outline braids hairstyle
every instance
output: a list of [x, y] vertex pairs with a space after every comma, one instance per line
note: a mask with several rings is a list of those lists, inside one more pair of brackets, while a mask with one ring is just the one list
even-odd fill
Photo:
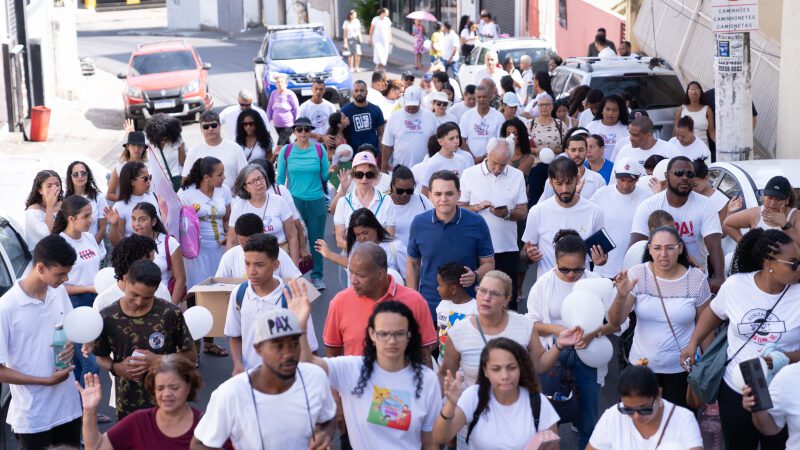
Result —
[[775, 255], [780, 252], [780, 246], [793, 243], [793, 240], [784, 231], [772, 229], [766, 230], [759, 228], [754, 228], [745, 234], [739, 242], [735, 250], [730, 269], [730, 274], [755, 272], [763, 269], [765, 261], [775, 259]]
[[145, 259], [152, 253], [157, 251], [157, 246], [154, 240], [149, 237], [133, 234], [122, 239], [113, 249], [111, 255], [111, 264], [114, 270], [116, 280], [121, 281], [128, 272], [133, 262]]
[[625, 368], [620, 374], [617, 386], [619, 397], [635, 397], [656, 398], [659, 394], [659, 385], [657, 377], [653, 371], [646, 364], [632, 365]]
[[339, 128], [341, 124], [341, 119], [343, 114], [341, 111], [337, 111], [329, 115], [328, 120], [328, 124], [329, 126], [327, 134], [332, 136], [336, 136], [339, 132]]
[[367, 208], [360, 208], [355, 211], [351, 215], [346, 233], [346, 245], [347, 253], [350, 254], [356, 241], [356, 238], [354, 229], [359, 226], [373, 229], [377, 231], [378, 242], [387, 242], [393, 239], [386, 229], [381, 225], [372, 211]]
[[157, 213], [155, 206], [148, 202], [141, 202], [134, 206], [133, 211], [141, 210], [146, 213], [151, 219], [156, 220], [153, 226], [153, 230], [157, 233], [165, 234], [166, 236], [167, 232], [162, 222]]
[[193, 186], [199, 189], [205, 176], [212, 176], [216, 167], [223, 162], [213, 156], [208, 156], [195, 160], [187, 177], [183, 181], [181, 186], [184, 190], [192, 186]]
[[501, 127], [500, 136], [504, 138], [508, 137], [506, 130], [510, 126], [514, 126], [517, 130], [517, 146], [519, 147], [521, 155], [531, 155], [530, 140], [526, 125], [518, 118], [515, 117], [504, 122]]
[[84, 207], [90, 205], [89, 200], [82, 196], [78, 195], [69, 195], [62, 202], [60, 210], [57, 213], [53, 225], [52, 234], [58, 234], [64, 231], [68, 225], [68, 217], [76, 217]]
[[162, 149], [162, 140], [166, 143], [176, 144], [182, 140], [182, 125], [181, 120], [163, 113], [157, 113], [146, 122], [144, 131], [148, 142]]
[[357, 384], [351, 393], [359, 397], [364, 394], [364, 389], [372, 374], [377, 361], [377, 349], [369, 334], [371, 328], [374, 332], [376, 316], [383, 313], [399, 314], [406, 318], [408, 325], [409, 336], [404, 356], [406, 361], [410, 364], [414, 374], [415, 386], [415, 398], [420, 398], [423, 388], [423, 381], [422, 340], [418, 325], [411, 311], [405, 304], [392, 300], [377, 303], [369, 319], [363, 345], [363, 363]]
[[580, 236], [578, 232], [572, 229], [561, 229], [554, 236], [553, 241], [556, 259], [568, 254], [586, 254], [585, 242]]
[[87, 197], [92, 200], [97, 200], [98, 190], [91, 170], [87, 164], [81, 161], [74, 161], [68, 165], [66, 176], [66, 191], [65, 195], [68, 196], [75, 194], [74, 189], [74, 184], [72, 180], [72, 170], [78, 165], [82, 165], [85, 169], [87, 173], [87, 181], [85, 189]]
[[126, 163], [122, 168], [119, 177], [119, 201], [121, 201], [125, 204], [127, 204], [133, 195], [133, 189], [132, 182], [138, 177], [142, 170], [147, 170], [147, 166], [142, 161], [132, 161]]
[[532, 413], [534, 409], [534, 399], [540, 395], [540, 388], [532, 362], [527, 350], [517, 342], [505, 337], [499, 337], [490, 340], [484, 347], [480, 356], [480, 369], [478, 373], [476, 383], [478, 387], [478, 402], [467, 432], [466, 440], [468, 444], [471, 433], [483, 414], [489, 412], [489, 402], [492, 386], [485, 372], [491, 350], [502, 350], [512, 354], [516, 360], [520, 370], [519, 387], [527, 389], [529, 394]]
[[645, 263], [655, 261], [651, 253], [650, 254], [649, 246], [652, 242], [653, 238], [657, 233], [664, 232], [668, 233], [676, 239], [678, 243], [682, 244], [683, 248], [681, 253], [678, 257], [677, 263], [687, 268], [691, 267], [688, 250], [684, 242], [675, 228], [670, 226], [660, 226], [651, 232], [647, 247], [645, 249], [642, 260]]
[[246, 134], [243, 123], [245, 118], [250, 117], [255, 123], [255, 133], [257, 142], [268, 155], [272, 152], [272, 140], [269, 132], [262, 118], [258, 112], [252, 109], [248, 109], [239, 113], [236, 124], [235, 140], [237, 144], [243, 147], [245, 146]]
[[[58, 173], [52, 170], [42, 170], [37, 173], [35, 177], [29, 194], [25, 203], [26, 209], [35, 204], [41, 204], [43, 201], [43, 197], [39, 191], [47, 179], [51, 177], [57, 178], [59, 183], [63, 183]], [[62, 200], [63, 196], [63, 190], [59, 195], [58, 200]]]

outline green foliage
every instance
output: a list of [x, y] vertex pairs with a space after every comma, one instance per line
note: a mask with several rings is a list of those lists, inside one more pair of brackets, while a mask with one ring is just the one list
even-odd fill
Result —
[[353, 0], [353, 9], [355, 9], [358, 15], [359, 20], [364, 27], [366, 33], [369, 29], [370, 24], [372, 20], [377, 14], [378, 9], [380, 6], [380, 0]]

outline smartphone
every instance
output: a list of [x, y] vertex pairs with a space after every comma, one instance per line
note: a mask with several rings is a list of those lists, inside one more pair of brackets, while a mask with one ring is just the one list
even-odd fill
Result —
[[770, 410], [773, 406], [766, 379], [761, 363], [760, 358], [756, 358], [744, 361], [739, 364], [745, 384], [751, 388], [755, 399], [755, 404], [750, 411], [754, 412]]
[[494, 208], [498, 210], [501, 209], [508, 209], [506, 205], [502, 205], [504, 206], [495, 206]]

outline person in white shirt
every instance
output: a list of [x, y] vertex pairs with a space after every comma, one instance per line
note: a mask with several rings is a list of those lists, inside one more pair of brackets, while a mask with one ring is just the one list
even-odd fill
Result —
[[254, 98], [252, 93], [249, 90], [243, 89], [237, 95], [238, 104], [231, 105], [223, 109], [219, 114], [219, 122], [222, 128], [222, 133], [224, 138], [232, 141], [236, 139], [236, 125], [240, 113], [246, 110], [251, 109], [257, 112], [261, 117], [265, 124], [269, 124], [270, 122], [265, 111], [257, 106], [253, 105]]
[[530, 99], [528, 93], [529, 86], [533, 85], [534, 74], [532, 70], [532, 60], [530, 55], [521, 55], [519, 62], [522, 82], [519, 90], [518, 91], [522, 104], [527, 105]]
[[336, 405], [325, 373], [313, 364], [299, 363], [303, 330], [296, 316], [285, 308], [274, 308], [258, 315], [254, 320], [252, 343], [259, 358], [258, 367], [230, 378], [213, 392], [205, 413], [195, 428], [191, 449], [206, 449], [221, 448], [229, 438], [237, 449], [271, 449], [304, 450], [308, 448], [327, 448], [331, 446], [336, 427]]
[[606, 278], [614, 278], [622, 269], [624, 259], [630, 237], [630, 231], [636, 210], [641, 203], [650, 197], [652, 193], [648, 188], [636, 186], [643, 171], [642, 167], [636, 162], [632, 160], [622, 161], [619, 167], [620, 171], [616, 173], [616, 180], [615, 184], [602, 187], [593, 195], [591, 200], [598, 205], [602, 213], [606, 231], [616, 247], [608, 253], [608, 262], [604, 265], [594, 267], [594, 273]]
[[435, 134], [438, 123], [432, 111], [421, 108], [422, 90], [418, 87], [414, 86], [407, 89], [404, 94], [404, 107], [402, 111], [395, 112], [386, 124], [382, 139], [381, 170], [387, 173], [392, 165], [401, 164], [410, 167], [422, 161], [424, 157], [428, 139]]
[[475, 72], [475, 79], [478, 83], [487, 78], [492, 80], [496, 85], [500, 85], [501, 77], [509, 74], [499, 66], [499, 60], [498, 53], [492, 49], [486, 52], [484, 59], [484, 66], [479, 69]]
[[53, 348], [54, 333], [73, 309], [66, 290], [62, 285], [77, 259], [77, 254], [61, 235], [51, 234], [38, 241], [33, 251], [32, 269], [0, 298], [0, 382], [10, 385], [11, 397], [7, 420], [21, 447], [27, 449], [43, 449], [55, 444], [79, 448], [80, 442], [82, 413], [79, 395], [75, 388], [72, 363], [74, 348], [71, 343], [59, 348]]
[[445, 67], [445, 72], [452, 70], [453, 77], [458, 77], [459, 67], [459, 59], [460, 37], [452, 28], [451, 24], [446, 21], [443, 24], [443, 28], [444, 38], [440, 41], [441, 51], [441, 59]]
[[[424, 196], [428, 196], [430, 178], [436, 172], [440, 170], [448, 170], [460, 177], [468, 169], [474, 165], [471, 156], [464, 157], [458, 153], [459, 147], [461, 140], [460, 131], [457, 125], [452, 122], [447, 122], [437, 127], [436, 138], [436, 146], [440, 149], [435, 153], [426, 161], [424, 174], [421, 180], [422, 189], [421, 192]], [[431, 151], [436, 150], [433, 147]]]
[[478, 25], [478, 33], [481, 38], [486, 39], [492, 39], [497, 37], [497, 29], [493, 23], [491, 19], [491, 15], [484, 9], [481, 13], [480, 19]]
[[57, 172], [50, 170], [42, 170], [35, 176], [31, 190], [25, 203], [25, 212], [24, 235], [29, 249], [35, 247], [36, 243], [51, 232], [55, 217], [60, 208], [63, 197], [63, 192], [61, 179]]
[[[677, 229], [687, 248], [690, 256], [699, 264], [701, 269], [712, 274], [709, 280], [712, 292], [716, 292], [724, 280], [724, 259], [721, 243], [722, 232], [718, 211], [714, 211], [708, 198], [693, 191], [692, 177], [694, 176], [693, 165], [686, 157], [681, 156], [671, 159], [667, 167], [667, 189], [651, 197], [640, 204], [635, 213], [631, 231], [630, 244], [648, 239], [649, 233], [647, 222], [649, 215], [656, 210], [664, 210], [674, 217]], [[703, 245], [707, 249], [709, 257], [705, 260], [701, 254]], [[709, 261], [710, 267], [706, 266]]]
[[594, 120], [596, 115], [600, 113], [601, 103], [604, 97], [604, 95], [602, 91], [595, 89], [591, 89], [586, 95], [584, 102], [584, 110], [578, 115], [579, 127], [585, 127]]
[[388, 80], [386, 73], [382, 70], [375, 70], [372, 75], [370, 85], [367, 89], [367, 94], [366, 98], [367, 102], [380, 106], [384, 99], [383, 93], [386, 89]]
[[710, 150], [706, 144], [700, 139], [695, 136], [694, 131], [694, 122], [691, 117], [686, 116], [681, 118], [677, 121], [677, 125], [675, 129], [675, 136], [671, 138], [668, 142], [675, 147], [680, 155], [685, 156], [692, 160], [700, 158], [711, 159], [711, 155]]
[[619, 95], [609, 95], [602, 100], [600, 112], [600, 118], [596, 119], [589, 123], [586, 127], [590, 134], [597, 134], [603, 137], [605, 148], [604, 158], [609, 159], [612, 157], [614, 148], [618, 140], [628, 135], [628, 125], [629, 121], [628, 112], [625, 102]]
[[800, 364], [794, 363], [783, 368], [772, 380], [769, 384], [769, 393], [774, 406], [768, 410], [753, 412], [752, 409], [756, 401], [751, 389], [748, 385], [743, 388], [743, 408], [751, 412], [753, 423], [761, 434], [770, 436], [779, 435], [788, 425], [788, 439], [786, 443], [786, 448], [795, 449], [800, 447], [800, 405], [798, 405], [798, 391], [796, 385], [800, 372]]
[[[586, 138], [586, 133], [580, 132], [572, 134], [567, 140], [567, 148], [560, 158], [569, 158], [575, 162], [578, 168], [578, 173], [580, 180], [578, 184], [577, 191], [583, 198], [591, 199], [595, 192], [606, 185], [605, 179], [598, 173], [588, 169], [584, 166], [588, 149], [588, 144]], [[553, 187], [551, 183], [546, 183], [543, 193], [539, 201], [547, 199], [554, 195]]]
[[463, 427], [467, 427], [466, 442], [471, 450], [496, 449], [522, 449], [538, 435], [546, 430], [557, 434], [559, 416], [536, 382], [536, 371], [525, 347], [510, 339], [499, 337], [488, 342], [481, 352], [478, 383], [463, 390], [463, 375], [448, 373], [444, 380], [444, 404], [434, 426], [434, 439], [438, 445], [446, 445]]
[[487, 146], [490, 139], [499, 136], [502, 124], [505, 120], [502, 114], [490, 106], [491, 97], [493, 94], [484, 86], [482, 85], [475, 88], [476, 107], [465, 112], [458, 124], [465, 142], [463, 148], [473, 154], [476, 163], [482, 162], [486, 156]]
[[[534, 262], [538, 262], [537, 277], [541, 277], [546, 272], [555, 267], [554, 238], [557, 232], [562, 229], [575, 229], [584, 240], [604, 227], [602, 213], [597, 205], [577, 194], [578, 168], [573, 160], [566, 158], [557, 158], [548, 165], [548, 183], [552, 185], [555, 195], [551, 198], [540, 202], [530, 209], [522, 238], [528, 257]], [[596, 266], [605, 264], [607, 257], [597, 245], [591, 252], [592, 260]]]
[[[699, 425], [693, 413], [662, 398], [656, 374], [644, 365], [632, 365], [623, 370], [618, 381], [618, 391], [621, 402], [607, 409], [598, 422], [587, 446], [586, 450], [635, 450], [663, 448], [678, 448], [692, 450], [703, 450], [703, 442]], [[754, 448], [745, 446], [736, 448]]]
[[410, 234], [410, 226], [415, 216], [433, 208], [432, 204], [428, 198], [419, 193], [415, 193], [416, 184], [413, 172], [407, 167], [401, 165], [395, 167], [392, 173], [391, 182], [391, 197], [395, 205], [396, 224], [395, 231], [395, 238], [407, 246]]
[[[377, 303], [369, 319], [364, 342], [364, 355], [321, 358], [312, 355], [305, 338], [301, 337], [301, 361], [312, 362], [322, 368], [328, 375], [331, 387], [339, 392], [350, 443], [354, 450], [368, 450], [382, 448], [409, 450], [434, 448], [432, 433], [434, 422], [442, 404], [440, 387], [436, 376], [422, 359], [420, 330], [412, 312], [405, 304], [390, 299]], [[296, 316], [302, 327], [310, 318], [311, 307], [305, 287], [293, 281], [289, 283], [291, 295], [288, 307]]]
[[[678, 149], [674, 146], [665, 141], [655, 138], [653, 134], [653, 123], [649, 117], [639, 117], [630, 123], [629, 130], [630, 144], [622, 148], [616, 156], [614, 161], [625, 158], [631, 158], [643, 166], [646, 159], [653, 155], [659, 155], [669, 159], [680, 155]], [[616, 170], [612, 169], [612, 181], [614, 171]]]
[[123, 167], [120, 176], [120, 189], [118, 199], [112, 206], [103, 210], [109, 225], [109, 241], [115, 246], [123, 237], [130, 236], [134, 231], [133, 211], [139, 203], [149, 203], [157, 210], [157, 217], [160, 213], [156, 196], [150, 191], [152, 176], [144, 162], [135, 161], [126, 163]]
[[[494, 138], [489, 140], [487, 158], [481, 163], [466, 170], [461, 176], [461, 193], [459, 205], [481, 215], [488, 225], [495, 254], [495, 269], [500, 270], [514, 280], [518, 276], [519, 250], [517, 239], [517, 222], [525, 220], [528, 212], [525, 178], [522, 172], [509, 164], [513, 155], [513, 144], [503, 138]], [[517, 283], [513, 283], [512, 287], [510, 309], [517, 310]]]
[[65, 196], [76, 194], [82, 196], [88, 200], [92, 207], [92, 222], [89, 231], [95, 238], [98, 243], [102, 242], [106, 234], [107, 228], [107, 222], [104, 214], [104, 210], [108, 205], [105, 197], [97, 188], [93, 174], [89, 166], [81, 161], [73, 161], [67, 168], [67, 172]]
[[301, 104], [298, 110], [297, 117], [305, 117], [309, 119], [314, 127], [314, 129], [311, 133], [311, 137], [321, 143], [325, 142], [324, 138], [326, 135], [329, 127], [328, 118], [332, 113], [336, 112], [336, 107], [330, 102], [323, 98], [326, 89], [324, 79], [316, 78], [312, 81], [311, 92], [311, 97], [306, 101]]
[[[235, 232], [233, 237], [228, 239], [235, 239], [237, 245], [229, 249], [224, 253], [214, 276], [220, 278], [247, 278], [247, 271], [243, 246], [251, 236], [265, 232], [265, 228], [261, 217], [254, 213], [245, 213], [237, 218], [233, 227]], [[303, 276], [287, 252], [279, 248], [278, 260], [279, 264], [274, 271], [274, 276], [285, 281]]]
[[600, 34], [598, 33], [595, 38], [595, 46], [598, 51], [597, 58], [604, 59], [613, 58], [617, 56], [615, 51], [609, 44], [604, 34]]
[[351, 72], [360, 72], [360, 61], [362, 53], [361, 42], [362, 27], [356, 10], [350, 10], [347, 15], [345, 20], [342, 25], [343, 33], [343, 49], [350, 52], [348, 59], [349, 68]]
[[472, 84], [465, 86], [462, 101], [455, 103], [449, 107], [448, 112], [454, 115], [459, 122], [459, 123], [465, 112], [475, 107], [476, 103], [475, 98], [475, 94], [476, 86]]
[[233, 185], [239, 172], [247, 165], [247, 160], [241, 147], [234, 142], [223, 138], [220, 132], [220, 117], [215, 112], [208, 110], [200, 115], [199, 122], [204, 141], [196, 145], [188, 152], [181, 175], [186, 178], [196, 160], [208, 156], [212, 156], [218, 159], [224, 164], [225, 176], [224, 184], [229, 190], [233, 190]]
[[430, 94], [431, 106], [438, 124], [441, 125], [447, 122], [451, 122], [458, 125], [458, 119], [448, 111], [448, 107], [451, 103], [445, 92], [435, 92]]

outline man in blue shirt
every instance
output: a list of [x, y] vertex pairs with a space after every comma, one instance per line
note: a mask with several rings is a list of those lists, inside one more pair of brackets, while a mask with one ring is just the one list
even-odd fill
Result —
[[587, 154], [584, 163], [584, 167], [600, 174], [603, 178], [608, 186], [610, 183], [610, 178], [614, 164], [614, 163], [609, 160], [604, 158], [605, 144], [603, 137], [597, 134], [593, 134], [586, 137], [587, 145]]
[[407, 287], [418, 290], [426, 300], [432, 313], [432, 317], [436, 317], [435, 309], [441, 299], [437, 289], [437, 268], [446, 262], [457, 261], [469, 270], [461, 277], [460, 281], [470, 295], [475, 296], [474, 286], [484, 275], [495, 267], [494, 254], [490, 232], [484, 219], [480, 215], [458, 206], [460, 195], [460, 181], [452, 171], [442, 170], [434, 173], [430, 179], [429, 197], [435, 209], [417, 215], [411, 223], [408, 247], [407, 274]]
[[377, 106], [367, 101], [367, 86], [365, 82], [360, 80], [353, 83], [353, 101], [342, 108], [341, 112], [347, 116], [351, 125], [344, 129], [344, 135], [348, 145], [355, 149], [359, 148], [362, 144], [372, 144], [376, 149], [380, 149], [380, 141], [383, 133], [383, 129], [385, 122], [381, 109]]

